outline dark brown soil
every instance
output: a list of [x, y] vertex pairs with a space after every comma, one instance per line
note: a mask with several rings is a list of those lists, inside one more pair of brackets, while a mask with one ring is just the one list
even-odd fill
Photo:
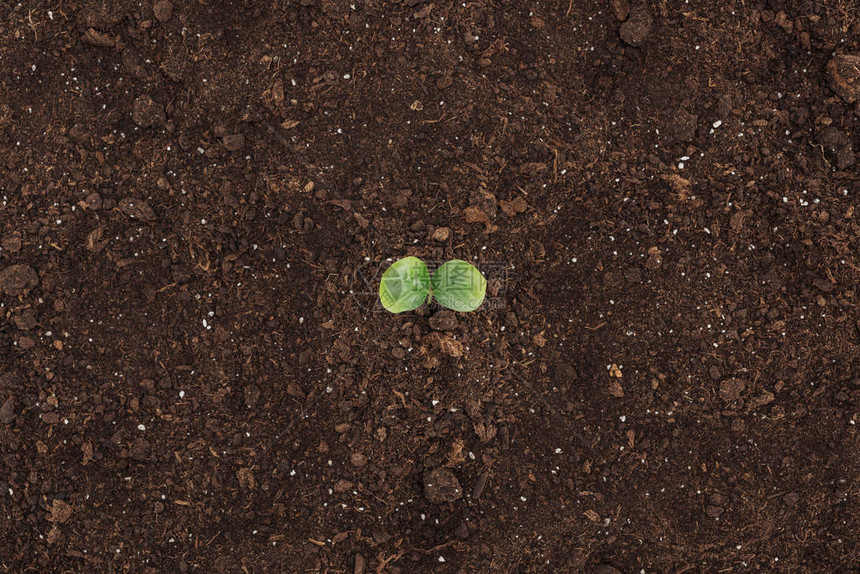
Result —
[[[341, 0], [242, 2], [95, 0], [51, 3], [0, 1], [0, 570], [11, 572], [623, 572], [859, 572], [860, 522], [860, 255], [860, 15], [854, 0], [484, 2]], [[476, 313], [451, 315], [430, 307], [395, 317], [374, 306], [377, 275], [390, 260], [411, 254], [432, 262], [473, 259], [490, 275], [490, 302]]]

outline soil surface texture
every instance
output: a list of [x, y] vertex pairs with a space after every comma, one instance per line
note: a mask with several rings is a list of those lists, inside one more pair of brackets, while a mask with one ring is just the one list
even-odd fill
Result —
[[[0, 1], [0, 572], [303, 572], [361, 574], [590, 572], [604, 574], [717, 572], [860, 573], [860, 12], [855, 0], [571, 0], [567, 1], [189, 0]], [[455, 257], [476, 263], [488, 279], [487, 303], [474, 313], [455, 313], [430, 305], [396, 316], [382, 310], [375, 293], [389, 262], [409, 254], [437, 266]]]

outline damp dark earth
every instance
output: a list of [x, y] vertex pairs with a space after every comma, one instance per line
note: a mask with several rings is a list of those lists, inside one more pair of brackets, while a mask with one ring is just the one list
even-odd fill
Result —
[[[78, 0], [54, 2], [0, 0], [0, 570], [7, 572], [602, 573], [770, 572], [851, 574], [860, 571], [860, 13], [854, 0], [603, 1], [285, 0], [270, 1]], [[377, 296], [380, 277], [390, 263], [409, 255], [435, 265], [458, 258], [479, 267], [488, 281], [484, 306], [459, 314], [431, 303], [398, 315], [384, 311]]]

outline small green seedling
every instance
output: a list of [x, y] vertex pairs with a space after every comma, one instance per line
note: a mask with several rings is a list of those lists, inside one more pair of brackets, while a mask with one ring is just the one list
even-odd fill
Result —
[[487, 282], [479, 270], [466, 261], [454, 260], [445, 263], [434, 272], [432, 279], [425, 263], [416, 257], [410, 256], [397, 261], [385, 271], [380, 282], [379, 293], [382, 304], [390, 313], [399, 313], [415, 309], [435, 296], [440, 305], [458, 312], [470, 312], [481, 306], [485, 296]]
[[379, 289], [380, 299], [384, 307], [392, 313], [399, 313], [415, 309], [428, 300], [428, 295], [431, 288], [431, 279], [426, 264], [415, 256], [411, 256], [399, 260], [390, 266], [384, 273], [381, 280]]

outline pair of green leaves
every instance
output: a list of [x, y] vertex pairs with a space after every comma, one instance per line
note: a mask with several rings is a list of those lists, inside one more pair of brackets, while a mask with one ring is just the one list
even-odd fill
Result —
[[481, 306], [485, 296], [487, 282], [479, 270], [467, 262], [460, 260], [449, 261], [440, 266], [431, 276], [425, 263], [416, 257], [411, 256], [399, 260], [393, 264], [384, 272], [380, 284], [379, 293], [382, 304], [389, 312], [399, 313], [415, 309], [434, 296], [440, 305], [458, 312], [470, 312]]

